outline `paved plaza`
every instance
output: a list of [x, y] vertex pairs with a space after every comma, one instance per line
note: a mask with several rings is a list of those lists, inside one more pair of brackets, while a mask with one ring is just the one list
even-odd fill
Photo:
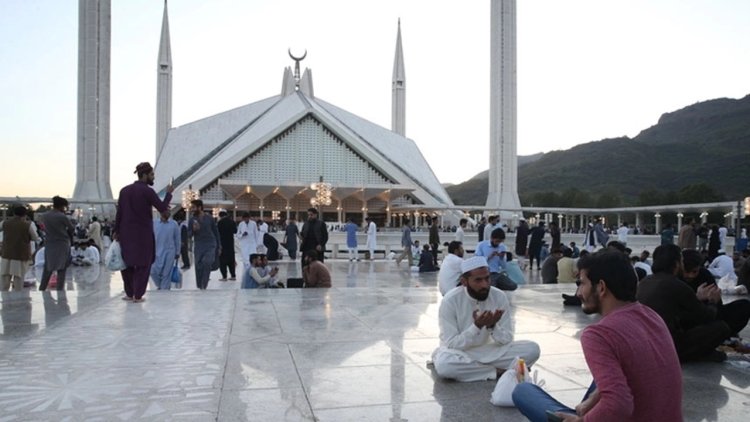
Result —
[[[341, 259], [327, 262], [334, 278], [332, 289], [289, 289], [239, 290], [239, 282], [218, 282], [219, 272], [213, 273], [208, 291], [196, 291], [192, 270], [186, 271], [182, 290], [148, 292], [145, 303], [135, 304], [121, 301], [121, 278], [102, 268], [72, 270], [74, 280], [64, 292], [13, 291], [2, 295], [0, 352], [0, 421], [130, 421], [135, 420], [174, 421], [515, 421], [524, 419], [516, 409], [493, 407], [489, 402], [494, 382], [458, 383], [438, 379], [425, 364], [438, 342], [438, 310], [440, 295], [436, 288], [436, 274], [417, 274], [388, 261], [350, 263]], [[529, 284], [510, 294], [517, 338], [538, 341], [543, 355], [535, 367], [546, 388], [568, 405], [576, 405], [591, 381], [578, 340], [581, 330], [597, 318], [561, 304], [560, 292], [572, 293], [573, 286]], [[750, 408], [750, 368], [742, 367], [745, 362], [736, 358], [724, 363], [705, 363], [684, 365], [684, 416], [687, 421], [745, 421]], [[299, 276], [299, 263], [279, 262], [282, 278]]]

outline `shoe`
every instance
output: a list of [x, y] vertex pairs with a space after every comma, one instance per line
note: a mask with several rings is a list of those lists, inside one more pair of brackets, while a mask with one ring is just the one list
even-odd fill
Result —
[[190, 266], [189, 265], [185, 265], [180, 268], [184, 270], [186, 269], [190, 269]]
[[121, 298], [123, 301], [133, 301], [133, 298], [128, 296], [125, 296]]
[[562, 294], [562, 298], [564, 299], [563, 304], [567, 306], [581, 306], [581, 300], [576, 296], [564, 294]]
[[232, 281], [236, 281], [236, 277], [232, 276], [234, 277], [230, 277], [229, 280]]
[[276, 284], [277, 287], [280, 288], [284, 288], [286, 287], [283, 282], [279, 281]]
[[140, 303], [145, 301], [146, 299], [142, 297], [141, 298], [135, 299], [134, 297], [133, 301], [132, 299], [133, 303]]
[[228, 281], [227, 280], [226, 278], [220, 278], [219, 281], [224, 282]]

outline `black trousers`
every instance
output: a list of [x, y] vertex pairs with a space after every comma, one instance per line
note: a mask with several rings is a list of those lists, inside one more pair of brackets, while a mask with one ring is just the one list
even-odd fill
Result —
[[235, 269], [236, 265], [235, 258], [233, 252], [231, 255], [222, 253], [219, 258], [220, 262], [219, 263], [219, 269], [223, 279], [227, 279], [227, 269], [229, 269], [229, 272], [232, 278], [236, 278]]
[[731, 336], [730, 328], [727, 323], [721, 320], [716, 320], [709, 323], [696, 326], [681, 333], [673, 337], [679, 359], [682, 362], [698, 360], [708, 355], [713, 351], [725, 340]]
[[439, 243], [432, 243], [431, 245], [433, 257], [433, 261], [435, 266], [437, 267], [438, 265], [438, 251]]
[[750, 319], [750, 301], [743, 299], [739, 299], [730, 303], [722, 305], [718, 307], [717, 319], [726, 322], [730, 329], [731, 336], [735, 336], [744, 329]]
[[180, 254], [181, 252], [181, 257], [183, 264], [183, 266], [187, 267], [191, 266], [188, 248], [187, 244], [182, 244]]

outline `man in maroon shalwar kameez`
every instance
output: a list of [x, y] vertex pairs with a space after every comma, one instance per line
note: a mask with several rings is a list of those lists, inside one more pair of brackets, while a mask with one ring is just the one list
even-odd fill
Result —
[[146, 290], [151, 266], [155, 258], [155, 242], [153, 229], [152, 206], [160, 212], [167, 211], [172, 195], [173, 187], [171, 183], [166, 187], [166, 197], [162, 201], [151, 187], [154, 182], [154, 174], [153, 167], [145, 161], [136, 167], [137, 181], [120, 190], [116, 218], [113, 232], [116, 240], [120, 242], [123, 260], [127, 266], [126, 270], [121, 271], [126, 295], [122, 300], [131, 300], [135, 302], [142, 302]]

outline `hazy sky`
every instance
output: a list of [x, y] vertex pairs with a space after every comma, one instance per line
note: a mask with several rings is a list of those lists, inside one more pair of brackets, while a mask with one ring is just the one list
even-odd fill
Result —
[[[391, 81], [397, 22], [401, 18], [407, 82], [406, 135], [415, 140], [441, 182], [459, 183], [489, 167], [489, 0], [383, 0], [372, 2], [345, 0], [252, 0], [171, 0], [169, 6], [174, 71], [173, 126], [178, 126], [280, 93], [283, 67], [292, 65], [286, 50], [309, 51], [301, 66], [312, 68], [316, 96], [390, 129]], [[523, 155], [559, 149], [608, 137], [631, 136], [656, 123], [661, 114], [701, 101], [721, 97], [740, 98], [750, 93], [750, 0], [518, 0], [518, 152]], [[71, 195], [75, 184], [78, 1], [71, 0], [0, 0], [0, 141], [2, 178], [0, 196], [32, 196]], [[112, 0], [111, 127], [111, 184], [114, 193], [132, 180], [135, 163], [154, 160], [157, 55], [163, 7], [162, 0]]]

